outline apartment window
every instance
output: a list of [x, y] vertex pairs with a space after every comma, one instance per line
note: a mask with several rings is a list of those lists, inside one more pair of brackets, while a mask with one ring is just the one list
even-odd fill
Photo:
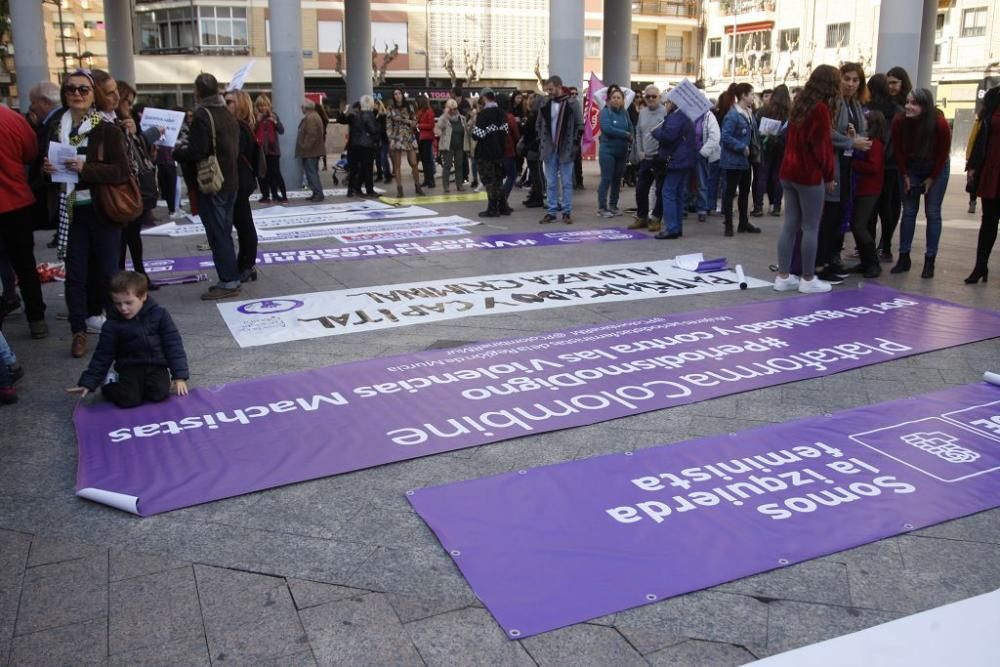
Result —
[[722, 49], [721, 45], [722, 41], [721, 38], [714, 38], [708, 40], [708, 58], [716, 58], [721, 57], [722, 53]]
[[318, 33], [318, 47], [320, 53], [337, 53], [342, 51], [343, 34], [342, 23], [339, 21], [318, 21], [317, 27]]
[[934, 47], [933, 58], [933, 63], [940, 63], [942, 47], [941, 43], [936, 43]]
[[139, 22], [140, 42], [140, 53], [150, 52], [193, 51], [196, 46], [196, 19], [193, 12], [193, 8], [189, 6], [167, 9], [137, 12]]
[[939, 36], [942, 33], [946, 23], [946, 13], [938, 13], [936, 19], [936, 32]]
[[230, 7], [199, 6], [200, 46], [227, 49], [245, 49], [248, 45], [246, 12], [246, 8]]
[[408, 24], [404, 22], [371, 22], [371, 32], [372, 44], [379, 53], [386, 52], [392, 50], [394, 46], [398, 46], [398, 52], [405, 55], [408, 51]]
[[847, 46], [850, 40], [850, 23], [839, 23], [835, 24], [828, 24], [826, 34], [826, 48], [837, 48]]
[[638, 34], [631, 34], [631, 60], [639, 60], [639, 41]]
[[667, 35], [665, 41], [664, 58], [668, 61], [679, 61], [683, 59], [683, 37], [679, 36], [671, 36]]
[[985, 35], [987, 20], [987, 6], [963, 10], [962, 21], [961, 37], [976, 37]]
[[601, 36], [585, 36], [585, 58], [600, 58], [602, 54], [601, 49]]
[[780, 30], [778, 34], [778, 43], [777, 47], [779, 51], [787, 52], [793, 50], [793, 45], [798, 48], [800, 32], [799, 28]]

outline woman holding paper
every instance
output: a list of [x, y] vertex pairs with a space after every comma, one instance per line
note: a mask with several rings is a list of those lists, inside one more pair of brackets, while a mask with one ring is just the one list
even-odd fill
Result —
[[753, 187], [753, 198], [754, 206], [750, 216], [762, 216], [764, 195], [767, 194], [772, 217], [781, 215], [782, 193], [779, 176], [784, 150], [787, 122], [791, 106], [791, 98], [787, 85], [781, 84], [774, 89], [768, 102], [761, 112], [759, 124], [761, 138], [761, 160], [754, 172]]
[[92, 197], [92, 189], [103, 184], [123, 184], [130, 176], [123, 132], [116, 124], [115, 110], [119, 102], [116, 81], [104, 71], [77, 70], [65, 78], [62, 89], [67, 109], [58, 120], [53, 119], [49, 155], [61, 154], [60, 164], [53, 164], [47, 157], [42, 168], [54, 181], [62, 183], [59, 204], [58, 255], [66, 261], [65, 293], [72, 335], [71, 354], [78, 359], [87, 352], [88, 292], [100, 295], [105, 309], [111, 309], [109, 286], [111, 277], [117, 273], [121, 241], [121, 228], [108, 222]]
[[[837, 68], [822, 64], [813, 71], [804, 89], [796, 96], [791, 109], [784, 157], [780, 172], [785, 199], [784, 221], [778, 244], [778, 275], [773, 285], [776, 291], [797, 291], [805, 293], [829, 292], [832, 285], [815, 277], [815, 265], [817, 241], [825, 194], [835, 190], [835, 159], [833, 154], [831, 108], [836, 106], [841, 76]], [[797, 236], [801, 232], [801, 278], [790, 274]]]

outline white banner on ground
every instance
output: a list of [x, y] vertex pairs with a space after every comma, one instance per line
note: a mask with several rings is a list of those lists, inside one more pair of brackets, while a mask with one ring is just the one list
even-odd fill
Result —
[[350, 225], [342, 223], [322, 225], [291, 229], [261, 229], [258, 225], [258, 239], [260, 243], [273, 243], [325, 238], [336, 238], [341, 235], [349, 235], [379, 232], [422, 230], [438, 226], [467, 227], [483, 224], [458, 216], [447, 216], [445, 217], [432, 217], [394, 221], [375, 220], [370, 222], [360, 222]]
[[339, 234], [332, 237], [343, 243], [373, 243], [439, 237], [464, 235], [470, 232], [468, 228], [449, 226], [435, 226], [423, 228], [417, 228], [406, 230], [390, 230], [367, 232], [355, 234]]
[[[306, 199], [312, 196], [312, 192], [308, 190], [296, 190], [287, 192], [287, 198], [291, 200], [296, 199]], [[346, 196], [347, 192], [347, 188], [329, 188], [323, 190], [324, 196]], [[249, 197], [250, 202], [255, 202], [260, 200], [261, 196], [260, 192], [256, 192]], [[374, 191], [378, 194], [384, 194], [385, 190], [375, 186]]]
[[[390, 207], [386, 209], [364, 210], [348, 210], [288, 217], [278, 217], [254, 222], [259, 232], [296, 227], [363, 221], [380, 221], [425, 216], [434, 216], [437, 212], [421, 207]], [[152, 236], [185, 237], [205, 234], [204, 226], [199, 223], [183, 224], [168, 223], [141, 231], [143, 235]], [[306, 236], [292, 236], [291, 239], [310, 238]], [[289, 239], [277, 239], [269, 238], [268, 242]], [[322, 236], [331, 236], [328, 232]]]
[[155, 144], [174, 148], [186, 114], [182, 111], [176, 111], [165, 109], [146, 107], [144, 111], [140, 123], [140, 129], [145, 130], [151, 127], [163, 127], [166, 131]]
[[330, 204], [320, 204], [309, 206], [276, 206], [254, 209], [252, 213], [255, 221], [276, 218], [319, 214], [333, 212], [370, 210], [384, 210], [393, 208], [393, 206], [377, 200], [363, 200]]
[[[245, 347], [399, 327], [420, 322], [433, 322], [489, 314], [514, 313], [530, 310], [732, 290], [740, 289], [735, 274], [729, 271], [702, 275], [676, 268], [668, 261], [569, 268], [558, 270], [479, 276], [301, 294], [255, 300], [217, 304], [224, 320], [241, 347]], [[747, 278], [750, 287], [767, 287], [769, 282]]]
[[711, 109], [712, 105], [704, 93], [685, 78], [667, 94], [667, 98], [694, 122]]

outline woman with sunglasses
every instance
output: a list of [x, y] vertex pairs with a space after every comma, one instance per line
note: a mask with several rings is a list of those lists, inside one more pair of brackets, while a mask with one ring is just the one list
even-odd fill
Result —
[[121, 228], [109, 222], [92, 198], [94, 186], [125, 183], [130, 175], [124, 135], [117, 125], [115, 113], [119, 100], [116, 82], [107, 72], [78, 70], [66, 77], [62, 89], [66, 110], [58, 120], [53, 119], [50, 141], [72, 149], [78, 157], [66, 159], [62, 165], [55, 165], [44, 159], [43, 169], [51, 177], [58, 172], [72, 175], [76, 182], [60, 184], [58, 243], [58, 255], [66, 261], [65, 293], [72, 335], [71, 355], [79, 359], [87, 350], [88, 313], [98, 302], [106, 309], [111, 309], [109, 286], [111, 277], [117, 273], [121, 242]]

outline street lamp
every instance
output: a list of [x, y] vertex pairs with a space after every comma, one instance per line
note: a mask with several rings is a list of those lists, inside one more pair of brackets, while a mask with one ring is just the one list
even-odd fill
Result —
[[430, 29], [429, 16], [429, 8], [432, 0], [425, 0], [425, 71], [425, 89], [429, 90], [430, 81], [429, 76], [429, 61], [430, 57], [429, 42], [429, 33]]
[[61, 54], [63, 62], [63, 69], [64, 77], [68, 72], [67, 54], [66, 50], [64, 28], [63, 23], [62, 4], [61, 0], [42, 0], [42, 4], [48, 4], [55, 5], [57, 8], [59, 24], [59, 29], [61, 45]]

